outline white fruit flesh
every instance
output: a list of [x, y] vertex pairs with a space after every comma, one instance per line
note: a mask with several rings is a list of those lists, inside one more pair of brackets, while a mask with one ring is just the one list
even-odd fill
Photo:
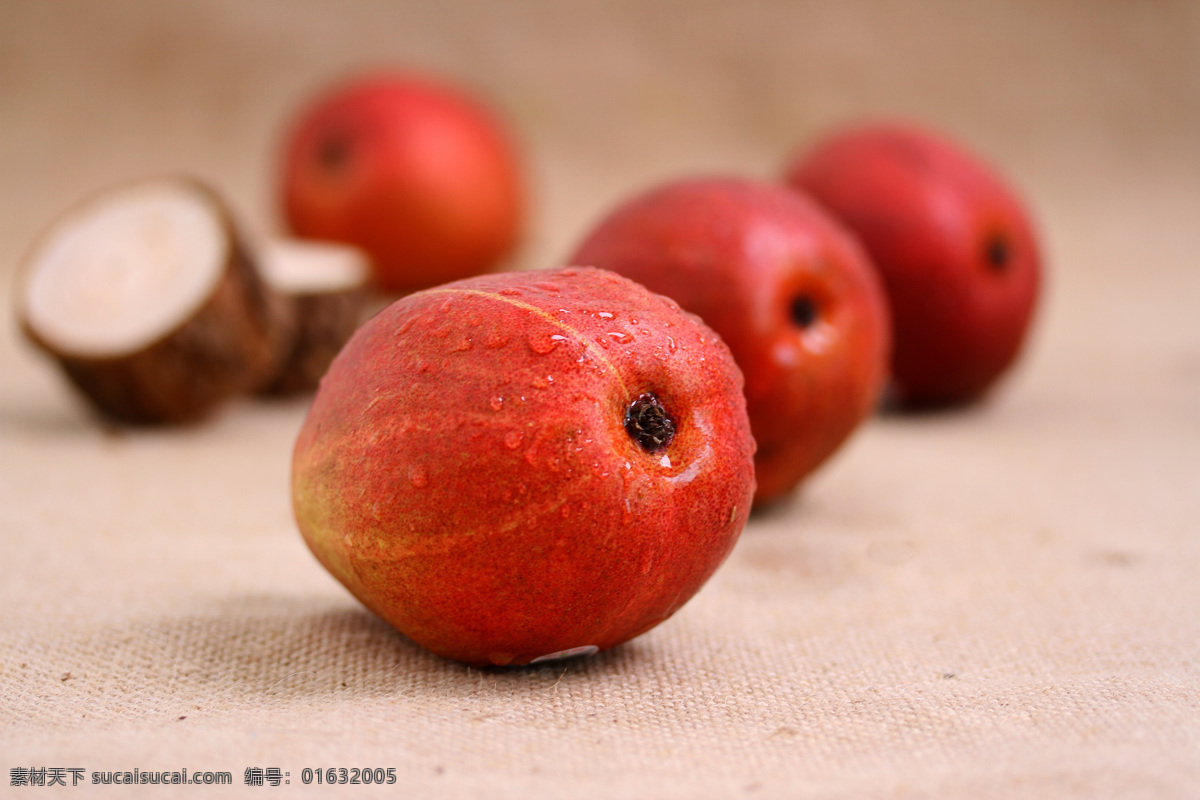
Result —
[[360, 288], [366, 284], [369, 274], [369, 265], [364, 252], [350, 246], [312, 241], [281, 240], [277, 239], [264, 242], [258, 247], [259, 265], [266, 280], [276, 290], [290, 295], [328, 293]]
[[230, 245], [224, 223], [208, 197], [176, 181], [150, 181], [129, 186], [89, 202], [60, 221], [30, 260], [24, 287], [25, 322], [49, 345], [65, 354], [88, 358], [115, 358], [138, 351], [174, 330], [210, 298], [227, 267]]

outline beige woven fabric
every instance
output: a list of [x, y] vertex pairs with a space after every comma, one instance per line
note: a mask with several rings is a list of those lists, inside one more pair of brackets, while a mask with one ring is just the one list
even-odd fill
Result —
[[[79, 767], [85, 784], [93, 771], [228, 771], [236, 788], [68, 787], [59, 794], [132, 797], [295, 796], [305, 768], [394, 768], [395, 786], [314, 786], [312, 796], [478, 797], [1185, 798], [1200, 796], [1200, 156], [1200, 18], [1193, 3], [945, 4], [929, 17], [901, 3], [827, 3], [487, 4], [454, 13], [440, 4], [4, 3], [0, 16], [0, 484], [0, 796], [39, 796], [51, 790], [12, 787], [13, 769]], [[659, 629], [600, 657], [511, 671], [477, 671], [427, 655], [364, 611], [309, 556], [291, 520], [286, 470], [306, 402], [234, 402], [208, 424], [180, 430], [118, 432], [99, 425], [16, 331], [11, 312], [11, 268], [43, 224], [77, 196], [107, 182], [171, 168], [204, 174], [226, 190], [258, 230], [271, 229], [270, 161], [281, 116], [315, 83], [353, 64], [403, 58], [460, 76], [488, 90], [525, 136], [535, 188], [534, 231], [515, 267], [548, 267], [610, 201], [671, 173], [712, 169], [770, 175], [788, 147], [840, 117], [904, 111], [956, 130], [1002, 163], [1037, 207], [1050, 266], [1047, 298], [1025, 361], [987, 404], [957, 413], [876, 417], [790, 504], [752, 519], [730, 560], [692, 602]], [[289, 788], [245, 786], [247, 768], [278, 768]]]

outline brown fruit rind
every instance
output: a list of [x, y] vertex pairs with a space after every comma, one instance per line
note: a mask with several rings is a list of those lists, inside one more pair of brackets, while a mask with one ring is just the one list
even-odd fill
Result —
[[[224, 272], [210, 295], [189, 318], [138, 351], [111, 357], [91, 357], [60, 351], [30, 326], [22, 308], [17, 311], [24, 334], [58, 363], [67, 377], [101, 413], [118, 421], [134, 424], [184, 423], [199, 420], [228, 398], [252, 390], [273, 374], [286, 353], [290, 308], [273, 297], [255, 268], [227, 205], [216, 192], [200, 181], [184, 177], [151, 179], [175, 182], [182, 191], [198, 193], [214, 212], [226, 241]], [[28, 259], [23, 266], [28, 271], [35, 266]], [[55, 233], [53, 226], [45, 236], [50, 239]], [[102, 194], [85, 203], [103, 199]]]
[[281, 295], [283, 301], [292, 304], [292, 311], [288, 316], [293, 322], [289, 333], [290, 347], [275, 375], [260, 388], [261, 394], [281, 396], [314, 391], [334, 358], [363, 320], [375, 297], [375, 293], [365, 286], [345, 290]]

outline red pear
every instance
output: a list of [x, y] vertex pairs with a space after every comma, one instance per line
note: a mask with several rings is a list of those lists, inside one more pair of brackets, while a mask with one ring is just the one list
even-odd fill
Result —
[[613, 210], [586, 238], [571, 261], [613, 270], [673, 299], [711, 325], [728, 344], [745, 376], [748, 411], [758, 448], [756, 505], [782, 498], [827, 460], [875, 408], [887, 373], [888, 321], [882, 286], [856, 242], [818, 206], [785, 187], [727, 178], [698, 178], [670, 183], [645, 192]]
[[969, 402], [983, 396], [1016, 361], [1028, 332], [1039, 290], [1040, 259], [1033, 226], [1021, 201], [993, 170], [962, 147], [926, 130], [895, 124], [877, 124], [852, 128], [835, 134], [793, 160], [787, 170], [787, 182], [817, 198], [859, 237], [885, 281], [893, 317], [894, 337], [891, 378], [897, 401], [907, 405], [942, 405]]
[[410, 291], [492, 270], [515, 247], [523, 221], [524, 204], [520, 165], [507, 130], [497, 115], [456, 87], [409, 75], [381, 74], [357, 78], [332, 88], [299, 111], [287, 130], [280, 189], [287, 224], [296, 236], [338, 241], [360, 247], [372, 257], [377, 286], [388, 292]]
[[622, 277], [601, 270], [572, 269], [480, 276], [422, 291], [398, 300], [360, 327], [327, 371], [296, 443], [292, 471], [294, 509], [302, 534], [319, 561], [363, 603], [413, 640], [440, 655], [477, 665], [514, 664], [609, 649], [663, 622], [693, 595], [729, 554], [747, 518], [754, 488], [753, 450], [740, 373], [726, 346], [708, 327], [667, 300]]

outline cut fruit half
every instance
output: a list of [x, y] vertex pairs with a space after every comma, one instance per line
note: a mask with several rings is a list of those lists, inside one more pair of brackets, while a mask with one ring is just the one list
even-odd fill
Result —
[[282, 395], [314, 390], [334, 358], [352, 334], [365, 319], [376, 293], [370, 287], [370, 261], [364, 252], [351, 246], [324, 242], [275, 239], [264, 242], [258, 248], [258, 262], [266, 281], [276, 295], [292, 306], [289, 318], [293, 322], [288, 353], [275, 376], [261, 388], [262, 393]]
[[185, 422], [201, 418], [227, 397], [258, 387], [275, 372], [286, 351], [290, 306], [274, 298], [255, 269], [224, 201], [206, 185], [188, 178], [165, 177], [139, 181], [105, 191], [69, 211], [50, 227], [21, 266], [17, 295], [18, 317], [27, 336], [59, 363], [69, 378], [101, 412], [115, 419], [133, 423]]

